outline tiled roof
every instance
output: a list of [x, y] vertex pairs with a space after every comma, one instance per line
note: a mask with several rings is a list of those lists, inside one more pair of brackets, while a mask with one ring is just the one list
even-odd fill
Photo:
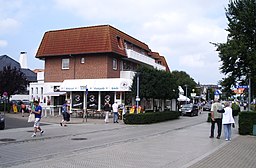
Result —
[[2, 69], [7, 66], [11, 66], [11, 68], [17, 67], [15, 68], [20, 69], [21, 67], [19, 63], [19, 62], [16, 61], [10, 57], [6, 55], [2, 55], [1, 57], [0, 55], [0, 70], [4, 70]]
[[[45, 33], [36, 55], [37, 58], [43, 58], [49, 56], [67, 55], [74, 54], [99, 53], [112, 52], [116, 53], [120, 55], [126, 56], [124, 48], [124, 41], [127, 41], [149, 52], [151, 51], [146, 44], [109, 25], [102, 25], [98, 26], [85, 27], [68, 29], [61, 30], [49, 31]], [[118, 38], [119, 38], [122, 46], [120, 47], [118, 44]]]
[[15, 68], [18, 70], [20, 69], [22, 73], [23, 72], [25, 76], [29, 82], [33, 82], [37, 81], [37, 78], [36, 73], [35, 73], [29, 69], [22, 69], [19, 62], [18, 62], [10, 57], [6, 55], [2, 55], [1, 57], [0, 55], [0, 71], [2, 71], [4, 67], [9, 66], [11, 66], [12, 69]]
[[157, 61], [155, 62], [161, 61], [161, 65], [165, 66], [166, 67], [166, 71], [169, 72], [170, 72], [170, 70], [166, 60], [164, 56], [160, 56], [159, 53], [155, 52], [152, 52], [148, 54], [152, 56], [151, 57], [155, 59]]
[[23, 72], [29, 82], [36, 82], [37, 81], [37, 77], [36, 73], [29, 69], [25, 69], [23, 68], [22, 67], [21, 72]]

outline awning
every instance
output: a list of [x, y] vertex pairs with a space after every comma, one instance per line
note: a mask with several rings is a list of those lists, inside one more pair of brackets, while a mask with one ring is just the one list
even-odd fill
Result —
[[88, 90], [89, 91], [130, 91], [130, 88], [132, 84], [132, 80], [131, 79], [121, 78], [108, 78], [106, 79], [72, 79], [64, 80], [62, 84], [60, 86], [60, 90], [63, 91], [86, 91], [87, 88]]
[[42, 95], [47, 96], [58, 96], [66, 94], [66, 92], [47, 92], [49, 93], [45, 93]]
[[181, 101], [190, 101], [190, 99], [189, 98], [185, 96], [180, 94], [178, 99], [176, 100]]

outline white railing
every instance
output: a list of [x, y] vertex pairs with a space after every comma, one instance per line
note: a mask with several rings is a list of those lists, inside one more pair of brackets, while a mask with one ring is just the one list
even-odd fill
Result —
[[150, 65], [157, 69], [162, 70], [166, 70], [166, 67], [165, 67], [161, 65], [156, 63], [155, 61], [156, 60], [150, 57], [137, 52], [131, 49], [126, 49], [126, 51], [128, 58], [133, 59], [140, 62]]

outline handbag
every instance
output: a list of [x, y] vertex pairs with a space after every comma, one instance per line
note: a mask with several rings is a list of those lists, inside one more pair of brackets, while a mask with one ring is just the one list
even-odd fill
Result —
[[30, 113], [30, 114], [28, 118], [28, 122], [34, 122], [35, 120], [35, 114], [34, 113]]

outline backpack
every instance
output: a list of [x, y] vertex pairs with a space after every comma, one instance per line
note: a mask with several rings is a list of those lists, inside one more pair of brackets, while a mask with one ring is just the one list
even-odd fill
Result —
[[68, 105], [64, 104], [62, 106], [62, 113], [68, 112], [67, 111], [67, 106]]

